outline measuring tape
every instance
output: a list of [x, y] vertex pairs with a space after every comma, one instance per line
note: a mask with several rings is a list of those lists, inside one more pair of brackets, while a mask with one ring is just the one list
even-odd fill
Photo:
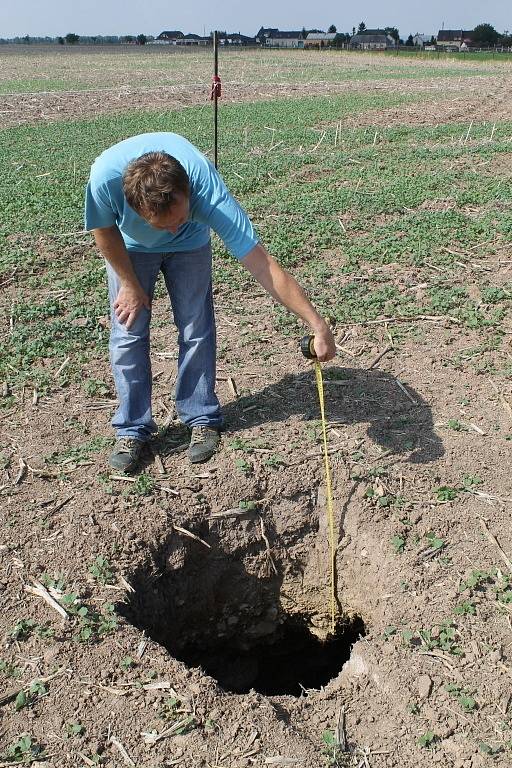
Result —
[[326, 483], [327, 513], [329, 537], [330, 571], [330, 597], [331, 631], [334, 636], [335, 630], [336, 600], [335, 575], [335, 561], [336, 551], [334, 537], [334, 514], [332, 494], [332, 486], [330, 465], [328, 451], [323, 378], [320, 361], [316, 360], [316, 354], [314, 348], [314, 336], [307, 336], [302, 339], [300, 344], [301, 350], [304, 356], [309, 359], [315, 360], [314, 365], [321, 415]]

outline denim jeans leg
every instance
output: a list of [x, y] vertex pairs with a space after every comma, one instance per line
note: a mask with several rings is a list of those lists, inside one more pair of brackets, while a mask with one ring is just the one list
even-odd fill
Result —
[[216, 368], [216, 334], [211, 281], [211, 246], [209, 242], [198, 250], [169, 254], [163, 258], [162, 268], [179, 336], [178, 378], [176, 384], [176, 408], [181, 421], [190, 426], [206, 425], [221, 428], [223, 421], [220, 405], [215, 392]]
[[[158, 430], [152, 417], [151, 404], [152, 379], [150, 357], [150, 344], [149, 329], [151, 312], [143, 307], [129, 330], [116, 319], [113, 305], [119, 290], [119, 280], [111, 266], [107, 262], [107, 270], [111, 316], [110, 355], [112, 369], [119, 402], [119, 406], [113, 418], [112, 423], [118, 437], [128, 437], [146, 441]], [[150, 298], [153, 298], [154, 289], [162, 261], [162, 254], [151, 254], [136, 252], [129, 252], [133, 268], [141, 285]]]

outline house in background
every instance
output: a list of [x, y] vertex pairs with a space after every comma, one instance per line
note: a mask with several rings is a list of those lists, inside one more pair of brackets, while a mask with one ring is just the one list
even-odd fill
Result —
[[208, 46], [213, 44], [212, 36], [204, 37], [192, 33], [190, 33], [177, 39], [175, 44], [178, 46], [198, 46], [203, 47]]
[[226, 33], [219, 36], [219, 44], [229, 46], [227, 45], [238, 46], [252, 46], [256, 45], [256, 39], [253, 37], [246, 36], [239, 33], [234, 33], [230, 34]]
[[184, 36], [183, 32], [175, 30], [173, 31], [164, 31], [159, 34], [154, 42], [162, 44], [176, 44], [177, 39], [182, 39]]
[[312, 31], [308, 33], [304, 43], [305, 48], [311, 47], [320, 48], [327, 47], [332, 45], [336, 37], [337, 33], [328, 33]]
[[265, 45], [268, 38], [273, 36], [279, 33], [279, 30], [276, 28], [264, 28], [262, 26], [255, 36], [256, 42], [262, 45]]
[[472, 31], [456, 30], [439, 30], [437, 38], [437, 48], [444, 51], [461, 51], [465, 50], [472, 45]]
[[299, 31], [283, 31], [273, 28], [265, 28], [261, 27], [255, 37], [257, 42], [267, 47], [282, 48], [303, 48], [307, 32]]
[[433, 36], [417, 33], [413, 37], [413, 45], [416, 47], [423, 47], [429, 44]]
[[396, 43], [393, 37], [387, 34], [385, 30], [375, 29], [377, 30], [366, 30], [353, 36], [350, 40], [350, 47], [355, 49], [366, 50], [384, 50], [396, 47]]

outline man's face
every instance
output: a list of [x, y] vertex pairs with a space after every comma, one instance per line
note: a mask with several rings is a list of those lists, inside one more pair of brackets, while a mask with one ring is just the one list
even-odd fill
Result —
[[144, 216], [150, 225], [156, 229], [168, 231], [175, 235], [181, 226], [188, 221], [189, 213], [189, 195], [177, 194], [174, 202], [167, 211], [156, 216]]

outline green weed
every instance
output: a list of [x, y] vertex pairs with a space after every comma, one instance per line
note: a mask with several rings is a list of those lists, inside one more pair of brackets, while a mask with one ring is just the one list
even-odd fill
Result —
[[70, 738], [79, 737], [83, 736], [85, 732], [85, 727], [79, 722], [67, 722], [65, 731], [66, 735], [66, 738]]
[[25, 707], [33, 706], [39, 697], [45, 696], [48, 692], [48, 690], [42, 682], [37, 680], [32, 682], [28, 690], [24, 689], [17, 694], [15, 701], [15, 708], [17, 712]]
[[108, 560], [101, 556], [97, 556], [93, 562], [89, 567], [89, 571], [95, 580], [102, 585], [111, 584], [113, 583], [114, 575], [113, 571]]
[[436, 743], [439, 739], [433, 731], [426, 731], [417, 741], [418, 746], [425, 748], [432, 748]]
[[44, 752], [43, 747], [36, 742], [30, 735], [24, 734], [15, 742], [9, 746], [2, 757], [7, 763], [11, 763], [20, 764], [18, 763], [30, 764], [36, 760], [40, 760], [44, 758]]
[[478, 708], [476, 700], [468, 692], [462, 685], [454, 683], [450, 683], [445, 686], [445, 690], [456, 700], [465, 712], [471, 712]]
[[8, 635], [14, 640], [18, 640], [22, 641], [27, 640], [35, 629], [37, 625], [36, 621], [32, 619], [20, 619], [14, 626]]
[[46, 457], [45, 459], [48, 464], [62, 464], [69, 461], [79, 464], [89, 460], [92, 455], [109, 447], [113, 444], [113, 439], [97, 436], [88, 441], [75, 446], [72, 446], [63, 451], [58, 452], [54, 452]]

